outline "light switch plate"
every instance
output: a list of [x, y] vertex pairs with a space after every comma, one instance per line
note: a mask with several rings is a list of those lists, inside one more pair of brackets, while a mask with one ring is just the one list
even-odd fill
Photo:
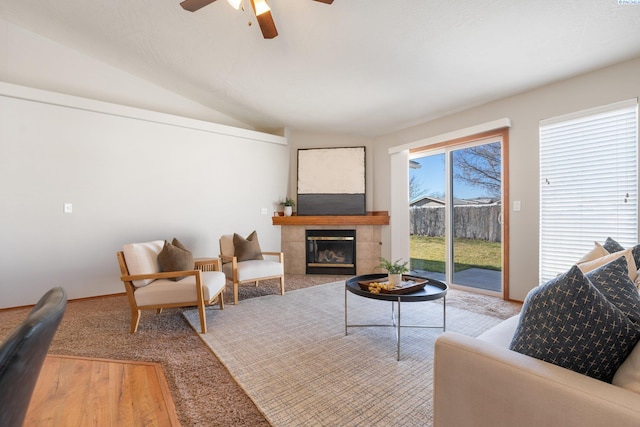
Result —
[[521, 209], [521, 202], [519, 201], [514, 201], [513, 204], [513, 211], [520, 211]]
[[63, 208], [63, 212], [67, 214], [69, 214], [73, 212], [73, 210], [72, 203], [64, 203]]

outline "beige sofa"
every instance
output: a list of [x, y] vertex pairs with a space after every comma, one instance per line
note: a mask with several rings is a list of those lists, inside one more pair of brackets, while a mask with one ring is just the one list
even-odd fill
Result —
[[600, 426], [635, 427], [640, 426], [640, 343], [618, 370], [612, 384], [607, 383], [525, 355], [509, 350], [509, 345], [518, 324], [518, 316], [506, 320], [477, 338], [470, 337], [451, 332], [445, 332], [436, 340], [434, 362], [434, 427], [483, 427], [516, 426], [520, 427], [569, 426], [592, 427]]

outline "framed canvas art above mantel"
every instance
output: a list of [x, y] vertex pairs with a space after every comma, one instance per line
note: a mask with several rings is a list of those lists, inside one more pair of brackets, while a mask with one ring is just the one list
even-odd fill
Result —
[[366, 215], [365, 182], [365, 147], [340, 147], [336, 148], [298, 149], [297, 215]]

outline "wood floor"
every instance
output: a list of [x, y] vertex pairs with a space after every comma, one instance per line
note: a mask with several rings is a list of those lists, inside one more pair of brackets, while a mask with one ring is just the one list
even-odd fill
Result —
[[23, 426], [179, 426], [174, 405], [160, 363], [109, 360], [68, 356], [47, 355], [41, 372]]

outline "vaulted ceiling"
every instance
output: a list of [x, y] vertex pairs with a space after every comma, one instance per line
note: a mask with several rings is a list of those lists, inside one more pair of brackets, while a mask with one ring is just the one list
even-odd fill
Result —
[[236, 11], [224, 0], [219, 0], [193, 13], [183, 10], [177, 0], [0, 0], [0, 17], [242, 121], [262, 131], [288, 127], [301, 130], [374, 136], [388, 133], [474, 106], [599, 68], [640, 56], [640, 4], [618, 4], [618, 0], [451, 0], [334, 0], [332, 5], [310, 0], [268, 0], [279, 35], [272, 40], [264, 40], [248, 0], [243, 11]]

